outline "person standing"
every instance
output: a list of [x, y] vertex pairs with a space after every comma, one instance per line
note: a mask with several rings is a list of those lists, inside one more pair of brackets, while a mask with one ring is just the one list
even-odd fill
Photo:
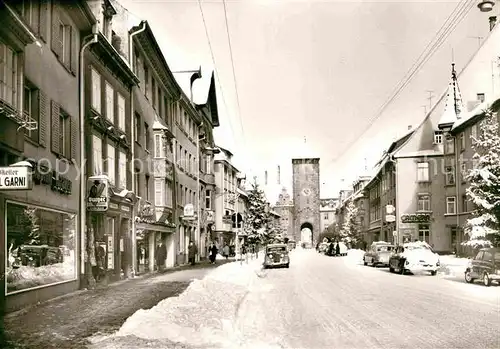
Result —
[[197, 248], [193, 241], [190, 241], [188, 248], [188, 260], [191, 265], [195, 265], [195, 262], [197, 251], [198, 253]]
[[335, 251], [336, 255], [339, 256], [340, 254], [340, 246], [338, 240], [336, 244]]
[[212, 242], [210, 247], [209, 248], [209, 256], [210, 262], [211, 264], [215, 264], [216, 257], [218, 252], [218, 250], [214, 242]]
[[163, 269], [165, 268], [165, 264], [167, 253], [166, 246], [162, 243], [164, 242], [160, 242], [160, 244], [158, 245], [156, 250], [155, 253], [157, 267], [159, 272], [164, 270]]
[[230, 251], [230, 249], [228, 245], [226, 244], [228, 243], [226, 243], [223, 248], [223, 256], [227, 259], [228, 259]]

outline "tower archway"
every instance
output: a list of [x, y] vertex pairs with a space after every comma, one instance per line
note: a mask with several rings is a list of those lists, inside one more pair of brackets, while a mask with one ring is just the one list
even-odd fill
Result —
[[313, 225], [309, 222], [305, 222], [301, 224], [300, 229], [300, 242], [302, 246], [303, 247], [308, 248], [312, 248], [313, 242]]

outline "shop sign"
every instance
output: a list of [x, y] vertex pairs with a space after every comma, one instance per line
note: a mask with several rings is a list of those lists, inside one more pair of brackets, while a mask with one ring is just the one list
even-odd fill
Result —
[[40, 164], [36, 164], [32, 170], [33, 182], [38, 185], [47, 185], [51, 187], [51, 190], [64, 194], [70, 195], [72, 192], [72, 184], [71, 180], [64, 176], [59, 174], [56, 170], [50, 171], [49, 168]]
[[0, 167], [0, 190], [32, 190], [32, 176], [30, 168], [27, 166], [12, 166], [8, 167]]
[[405, 214], [401, 216], [401, 222], [404, 223], [426, 223], [430, 222], [430, 214]]
[[120, 206], [120, 210], [124, 212], [130, 212], [130, 208], [127, 206], [122, 206], [124, 205]]
[[193, 204], [187, 204], [184, 206], [183, 215], [183, 219], [186, 220], [192, 220], [195, 218], [194, 215], [194, 208]]
[[119, 205], [115, 203], [111, 203], [110, 201], [109, 206], [110, 207], [108, 208], [117, 210], [119, 209]]
[[210, 210], [207, 210], [206, 213], [206, 222], [209, 223], [214, 223], [214, 211]]
[[109, 189], [108, 191], [109, 182], [107, 176], [93, 176], [88, 178], [87, 186], [88, 190], [87, 201], [87, 210], [94, 212], [104, 212], [108, 210], [109, 202]]

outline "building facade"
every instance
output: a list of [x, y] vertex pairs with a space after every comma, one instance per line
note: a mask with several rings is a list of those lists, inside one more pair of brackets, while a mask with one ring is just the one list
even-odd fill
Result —
[[128, 164], [133, 161], [132, 116], [132, 91], [139, 81], [127, 61], [127, 53], [125, 45], [121, 45], [122, 39], [114, 30], [114, 21], [118, 22], [119, 14], [116, 7], [108, 0], [90, 1], [89, 5], [94, 15], [98, 19], [98, 29], [93, 41], [84, 53], [85, 123], [85, 148], [88, 159], [85, 171], [87, 182], [87, 231], [85, 244], [86, 250], [86, 270], [88, 274], [95, 264], [102, 265], [105, 271], [105, 277], [99, 277], [100, 282], [114, 281], [130, 275], [133, 270], [134, 238], [133, 226], [136, 197], [132, 190], [132, 172]]
[[279, 225], [282, 232], [284, 236], [282, 237], [292, 240], [294, 239], [294, 207], [292, 198], [285, 187], [283, 187], [280, 194], [278, 196], [278, 200], [273, 208], [280, 216], [280, 221]]
[[321, 199], [320, 206], [321, 219], [320, 226], [321, 233], [325, 232], [330, 226], [336, 223], [336, 207], [338, 203], [338, 199], [334, 198], [329, 198], [327, 199]]
[[[0, 220], [1, 244], [0, 272], [6, 277], [2, 278], [2, 310], [10, 311], [78, 289], [82, 269], [80, 243], [80, 181], [83, 161], [80, 154], [79, 49], [84, 37], [91, 33], [95, 18], [83, 2], [70, 7], [60, 2], [8, 2], [0, 1], [0, 119], [0, 166], [7, 167], [24, 160], [31, 164], [31, 168], [15, 183], [20, 190], [8, 190], [13, 188], [0, 187]], [[30, 176], [32, 181], [32, 186], [25, 182]], [[51, 278], [35, 275], [46, 275], [50, 272]]]

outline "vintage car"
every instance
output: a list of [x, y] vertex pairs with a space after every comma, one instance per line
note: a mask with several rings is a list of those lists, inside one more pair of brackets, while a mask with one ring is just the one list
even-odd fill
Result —
[[329, 244], [328, 242], [323, 242], [319, 244], [318, 247], [317, 251], [320, 253], [326, 253], [328, 248]]
[[289, 240], [287, 244], [288, 244], [289, 251], [290, 250], [292, 250], [296, 248], [296, 242], [293, 240]]
[[485, 286], [490, 286], [493, 280], [500, 284], [500, 248], [482, 248], [470, 262], [465, 272], [465, 281], [468, 283], [472, 283], [476, 280], [481, 280]]
[[[343, 242], [332, 242], [328, 244], [330, 245], [329, 246], [325, 252], [326, 255], [331, 256], [346, 256], [348, 252], [348, 248], [346, 244]], [[339, 246], [339, 252], [337, 255], [336, 251], [336, 247], [337, 243]], [[331, 249], [330, 247], [331, 245]]]
[[403, 275], [407, 271], [412, 273], [416, 272], [427, 271], [431, 273], [431, 275], [436, 275], [438, 268], [439, 270], [440, 264], [439, 255], [434, 252], [431, 247], [425, 242], [418, 241], [407, 243], [401, 246], [397, 246], [389, 260], [389, 268], [390, 272], [396, 272]]
[[373, 242], [368, 251], [364, 254], [363, 261], [365, 266], [369, 264], [374, 267], [379, 266], [389, 266], [389, 259], [395, 247], [393, 244], [386, 242]]
[[289, 257], [288, 248], [287, 244], [270, 244], [265, 247], [265, 254], [263, 266], [264, 268], [275, 267], [284, 267], [288, 268], [290, 262]]

